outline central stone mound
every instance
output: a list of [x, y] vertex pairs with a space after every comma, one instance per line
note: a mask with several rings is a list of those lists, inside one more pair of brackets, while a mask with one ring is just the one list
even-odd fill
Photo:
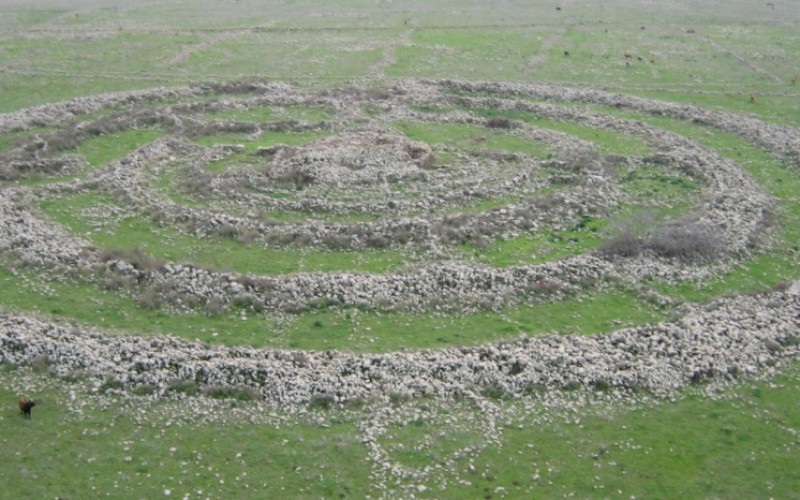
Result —
[[401, 179], [418, 178], [425, 175], [423, 170], [432, 166], [435, 160], [432, 150], [427, 144], [413, 141], [402, 135], [371, 132], [350, 133], [322, 139], [301, 147], [278, 146], [268, 153], [273, 156], [274, 165], [269, 171], [274, 178], [306, 184], [315, 183], [356, 183], [360, 184], [394, 182]]

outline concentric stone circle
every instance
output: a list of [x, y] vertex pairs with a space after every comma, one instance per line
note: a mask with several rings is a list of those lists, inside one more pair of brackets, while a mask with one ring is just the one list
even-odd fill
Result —
[[[54, 130], [32, 135], [4, 154], [1, 176], [10, 180], [42, 176], [52, 182], [5, 184], [0, 202], [0, 251], [44, 273], [64, 273], [94, 282], [111, 273], [137, 294], [149, 293], [173, 312], [217, 305], [224, 308], [245, 304], [259, 311], [290, 311], [329, 305], [387, 310], [470, 310], [557, 299], [620, 282], [635, 285], [649, 276], [676, 282], [714, 277], [753, 251], [774, 203], [739, 165], [683, 137], [585, 105], [599, 105], [705, 124], [740, 136], [798, 166], [800, 132], [732, 114], [585, 89], [530, 85], [441, 81], [401, 81], [384, 88], [345, 88], [313, 93], [277, 83], [241, 83], [118, 93], [44, 106], [0, 116], [0, 132], [25, 131], [38, 126]], [[547, 363], [535, 354], [545, 348], [536, 341], [450, 352], [387, 355], [389, 361], [342, 354], [309, 358], [300, 369], [294, 354], [240, 350], [218, 351], [211, 355], [214, 367], [198, 367], [198, 346], [127, 339], [111, 349], [120, 368], [85, 361], [103, 351], [81, 347], [71, 333], [19, 316], [7, 316], [4, 325], [4, 357], [13, 359], [56, 348], [61, 368], [111, 372], [133, 385], [186, 377], [199, 382], [255, 385], [275, 401], [300, 402], [319, 392], [345, 398], [368, 395], [376, 388], [419, 394], [454, 395], [469, 385], [501, 385], [516, 393], [533, 383], [559, 387], [574, 381], [588, 386], [602, 379], [620, 388], [642, 385], [657, 392], [672, 390], [698, 374], [725, 373], [732, 366], [751, 372], [792, 350], [767, 349], [765, 341], [782, 342], [796, 324], [797, 294], [783, 290], [770, 300], [780, 303], [775, 326], [754, 321], [755, 336], [739, 335], [740, 355], [712, 353], [735, 324], [722, 317], [715, 319], [719, 335], [698, 335], [702, 321], [620, 332], [611, 352], [573, 337], [542, 341], [557, 351]], [[136, 213], [198, 238], [241, 237], [266, 248], [307, 248], [354, 251], [389, 248], [420, 257], [404, 268], [384, 274], [337, 271], [264, 276], [239, 274], [174, 262], [148, 266], [98, 248], [44, 218], [30, 207], [35, 200], [95, 191]], [[575, 228], [588, 218], [610, 217], [634, 201], [619, 185], [615, 165], [655, 168], [674, 178], [690, 178], [701, 187], [690, 215], [664, 226], [676, 239], [712, 234], [715, 252], [700, 259], [661, 254], [650, 247], [624, 256], [594, 252], [536, 264], [491, 268], [462, 257], [458, 245], [480, 245], [546, 230]], [[64, 152], [95, 136], [157, 125], [167, 134], [98, 170]], [[603, 153], [590, 141], [511, 117], [517, 113], [623, 134], [647, 144], [648, 153], [630, 156]], [[242, 120], [230, 117], [259, 109], [324, 110], [325, 118]], [[473, 144], [455, 150], [446, 140], [428, 143], [411, 137], [413, 130], [461, 132]], [[670, 336], [703, 348], [661, 352], [658, 342], [639, 345], [641, 335]], [[613, 358], [617, 344], [636, 343], [629, 353], [657, 355], [658, 363]], [[250, 150], [248, 140], [306, 134], [304, 144], [276, 143]], [[168, 172], [181, 172], [169, 187], [191, 201], [186, 203], [165, 192], [163, 179]], [[270, 385], [288, 363], [296, 373], [290, 383]], [[99, 117], [70, 126], [72, 118], [90, 113]], [[303, 215], [289, 222], [272, 216], [286, 212]], [[513, 147], [491, 145], [497, 137], [512, 141]], [[751, 305], [758, 319], [767, 302]], [[670, 366], [669, 358], [676, 356], [685, 367]], [[719, 307], [736, 309], [732, 298]], [[198, 139], [222, 137], [219, 144]], [[691, 309], [684, 319], [702, 313]]]

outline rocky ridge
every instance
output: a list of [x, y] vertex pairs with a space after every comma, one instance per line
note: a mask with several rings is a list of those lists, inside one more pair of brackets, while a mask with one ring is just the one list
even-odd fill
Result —
[[480, 347], [409, 351], [384, 354], [354, 354], [335, 351], [317, 352], [208, 346], [171, 337], [114, 336], [101, 331], [67, 326], [27, 316], [4, 314], [0, 318], [0, 352], [3, 362], [20, 364], [43, 358], [51, 371], [62, 376], [84, 375], [94, 379], [95, 388], [111, 378], [127, 389], [148, 385], [161, 395], [180, 382], [191, 382], [201, 387], [228, 386], [251, 388], [267, 401], [282, 406], [304, 405], [316, 397], [328, 397], [338, 404], [353, 400], [387, 399], [392, 394], [404, 397], [432, 396], [446, 398], [480, 394], [488, 388], [505, 394], [521, 396], [543, 390], [593, 389], [618, 391], [621, 395], [646, 391], [662, 397], [672, 394], [688, 384], [730, 380], [769, 372], [800, 353], [800, 282], [785, 290], [720, 299], [705, 305], [684, 306], [683, 316], [675, 321], [645, 325], [598, 336], [568, 335], [548, 335], [494, 343]]

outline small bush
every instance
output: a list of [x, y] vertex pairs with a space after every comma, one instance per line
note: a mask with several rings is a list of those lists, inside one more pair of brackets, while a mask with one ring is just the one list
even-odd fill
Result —
[[295, 189], [301, 189], [311, 184], [316, 180], [313, 174], [299, 167], [293, 167], [276, 178], [277, 181], [295, 185]]
[[429, 170], [435, 167], [437, 162], [437, 158], [436, 158], [435, 154], [431, 153], [417, 160], [417, 167], [424, 170]]
[[219, 237], [227, 239], [234, 239], [238, 237], [239, 233], [239, 229], [235, 226], [229, 223], [226, 223], [216, 226], [209, 230], [209, 234]]
[[351, 245], [350, 237], [345, 234], [336, 233], [332, 233], [324, 236], [322, 240], [323, 245], [329, 249], [334, 250], [342, 250], [349, 249]]
[[329, 410], [334, 403], [334, 398], [329, 395], [313, 395], [309, 401], [309, 407], [312, 409]]
[[209, 298], [206, 302], [204, 307], [206, 314], [211, 317], [217, 316], [226, 310], [227, 306], [223, 297], [217, 296], [216, 295]]
[[792, 336], [779, 340], [779, 343], [784, 347], [794, 347], [800, 345], [800, 336]]
[[500, 117], [493, 117], [486, 120], [485, 125], [487, 128], [498, 129], [511, 129], [516, 127], [517, 123], [511, 119]]
[[677, 258], [685, 260], [708, 259], [724, 251], [723, 243], [718, 236], [712, 233], [710, 229], [693, 223], [679, 223], [669, 224], [657, 229], [655, 234], [651, 235], [649, 247], [657, 256], [668, 258]]
[[137, 298], [137, 304], [142, 308], [153, 311], [160, 309], [164, 302], [163, 298], [157, 290], [153, 288], [148, 288], [141, 293]]
[[391, 405], [398, 406], [409, 400], [409, 397], [397, 392], [392, 392], [388, 395]]
[[517, 375], [523, 372], [525, 368], [525, 364], [517, 360], [512, 363], [509, 369], [509, 375], [512, 376]]
[[121, 390], [124, 388], [124, 384], [120, 380], [112, 378], [108, 378], [101, 385], [98, 390], [101, 394], [105, 394], [113, 390]]
[[593, 387], [596, 391], [603, 392], [609, 392], [612, 386], [607, 380], [603, 379], [597, 379], [592, 382]]
[[659, 221], [657, 216], [651, 212], [642, 212], [627, 220], [615, 224], [614, 235], [600, 247], [599, 252], [605, 256], [632, 257], [647, 253], [664, 258], [674, 258], [688, 261], [699, 260], [707, 260], [724, 253], [724, 242], [708, 227], [686, 220], [680, 220], [663, 223]]
[[136, 269], [143, 272], [149, 272], [163, 270], [164, 266], [164, 262], [148, 254], [137, 247], [131, 250], [121, 250], [105, 249], [98, 251], [97, 258], [103, 262], [108, 262], [116, 260], [128, 263]]
[[3, 372], [12, 372], [18, 370], [19, 366], [17, 364], [3, 361], [4, 362], [0, 362], [0, 368], [1, 368]]
[[212, 173], [200, 168], [196, 167], [187, 171], [180, 179], [178, 186], [180, 189], [194, 196], [209, 196], [212, 191], [212, 185], [215, 177]]
[[487, 398], [496, 400], [507, 399], [510, 397], [510, 394], [503, 388], [498, 385], [491, 385], [484, 387], [481, 391], [481, 395]]
[[523, 390], [525, 394], [530, 395], [535, 395], [533, 394], [540, 395], [546, 393], [548, 389], [545, 384], [537, 383], [532, 383], [525, 386]]
[[350, 410], [360, 410], [366, 407], [367, 403], [365, 399], [358, 397], [349, 399], [345, 402], [345, 407]]
[[199, 389], [197, 385], [194, 381], [188, 380], [177, 380], [170, 383], [166, 389], [166, 393], [177, 393], [184, 394], [188, 396], [194, 396], [199, 393]]
[[153, 384], [146, 384], [140, 385], [135, 387], [132, 391], [133, 394], [139, 396], [146, 396], [150, 395], [155, 394], [156, 390], [157, 390], [157, 386]]
[[690, 382], [695, 385], [698, 385], [707, 383], [714, 379], [715, 375], [714, 371], [711, 369], [706, 369], [704, 370], [696, 370], [690, 378]]
[[230, 399], [238, 401], [250, 401], [258, 399], [258, 395], [254, 389], [246, 386], [213, 386], [206, 389], [204, 392], [206, 396], [216, 399]]
[[28, 364], [34, 371], [42, 373], [48, 371], [50, 367], [54, 364], [53, 360], [47, 355], [40, 355], [30, 360]]
[[134, 287], [137, 281], [136, 281], [135, 277], [117, 272], [113, 270], [109, 270], [103, 274], [103, 279], [102, 284], [106, 289], [114, 291], [129, 291]]

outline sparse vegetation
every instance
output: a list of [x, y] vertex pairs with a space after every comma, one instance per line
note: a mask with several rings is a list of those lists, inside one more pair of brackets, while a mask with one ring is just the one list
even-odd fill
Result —
[[645, 253], [651, 253], [664, 258], [673, 258], [685, 260], [706, 260], [725, 254], [724, 242], [716, 235], [712, 229], [687, 220], [661, 221], [651, 212], [639, 212], [630, 218], [617, 223], [613, 226], [611, 238], [598, 249], [602, 254], [612, 257], [632, 257]]

